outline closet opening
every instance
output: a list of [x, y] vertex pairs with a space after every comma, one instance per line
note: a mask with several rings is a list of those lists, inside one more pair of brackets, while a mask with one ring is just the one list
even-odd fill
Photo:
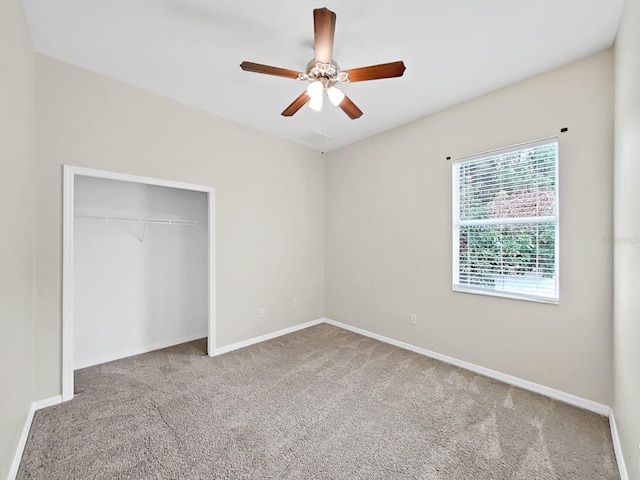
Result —
[[215, 344], [215, 190], [209, 187], [72, 166], [64, 166], [63, 203], [63, 304], [62, 327], [62, 400], [74, 398], [74, 370], [206, 337], [208, 356], [214, 356]]

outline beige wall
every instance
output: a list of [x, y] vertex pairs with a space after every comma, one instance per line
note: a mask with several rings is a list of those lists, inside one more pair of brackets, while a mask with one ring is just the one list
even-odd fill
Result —
[[0, 166], [4, 181], [0, 193], [0, 334], [0, 385], [3, 391], [0, 412], [0, 478], [6, 478], [32, 401], [33, 357], [33, 246], [35, 202], [34, 171], [35, 115], [34, 56], [21, 0], [0, 0]]
[[[38, 208], [37, 241], [36, 363], [35, 380], [37, 399], [60, 394], [61, 329], [62, 165], [68, 164], [212, 186], [216, 189], [216, 216], [217, 346], [222, 346], [322, 317], [324, 312], [324, 160], [318, 152], [264, 135], [209, 114], [157, 96], [45, 56], [36, 55], [37, 86]], [[257, 307], [265, 307], [266, 318], [257, 319]], [[298, 308], [292, 308], [293, 298], [298, 298]]]
[[[609, 405], [612, 399], [612, 248], [604, 240], [612, 234], [613, 51], [609, 50], [579, 62], [504, 89], [326, 155], [326, 314], [328, 318]], [[562, 126], [570, 130], [560, 138], [560, 305], [553, 305], [453, 292], [451, 257], [451, 164], [446, 159], [558, 134]], [[418, 314], [417, 326], [409, 325], [409, 314]]]
[[615, 124], [614, 231], [616, 242], [615, 248], [614, 340], [615, 351], [614, 362], [614, 410], [629, 477], [633, 480], [640, 480], [640, 452], [637, 448], [640, 444], [640, 0], [627, 0], [615, 46], [616, 95], [615, 100]]

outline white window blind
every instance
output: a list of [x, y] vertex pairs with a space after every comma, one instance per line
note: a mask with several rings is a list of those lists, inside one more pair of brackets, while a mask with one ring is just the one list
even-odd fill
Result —
[[499, 151], [454, 161], [453, 169], [453, 290], [551, 302], [558, 302], [558, 196], [557, 192], [558, 144], [554, 139], [519, 146], [515, 149]]

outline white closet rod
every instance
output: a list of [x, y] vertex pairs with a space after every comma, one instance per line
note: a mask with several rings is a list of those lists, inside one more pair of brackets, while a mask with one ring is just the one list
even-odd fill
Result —
[[165, 219], [143, 218], [104, 216], [98, 216], [76, 215], [76, 218], [108, 221], [127, 222], [135, 223], [154, 224], [184, 225], [188, 226], [197, 225], [204, 225], [204, 222], [198, 222], [194, 220], [185, 220]]

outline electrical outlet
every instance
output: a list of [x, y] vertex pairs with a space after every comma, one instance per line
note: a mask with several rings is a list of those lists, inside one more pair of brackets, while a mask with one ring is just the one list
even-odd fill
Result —
[[293, 299], [292, 305], [293, 307], [294, 308], [298, 306], [298, 301], [297, 299]]
[[415, 314], [411, 314], [410, 317], [410, 324], [412, 325], [416, 325], [417, 323], [417, 315]]
[[258, 311], [258, 318], [263, 318], [265, 316], [264, 309], [265, 308], [259, 308]]

